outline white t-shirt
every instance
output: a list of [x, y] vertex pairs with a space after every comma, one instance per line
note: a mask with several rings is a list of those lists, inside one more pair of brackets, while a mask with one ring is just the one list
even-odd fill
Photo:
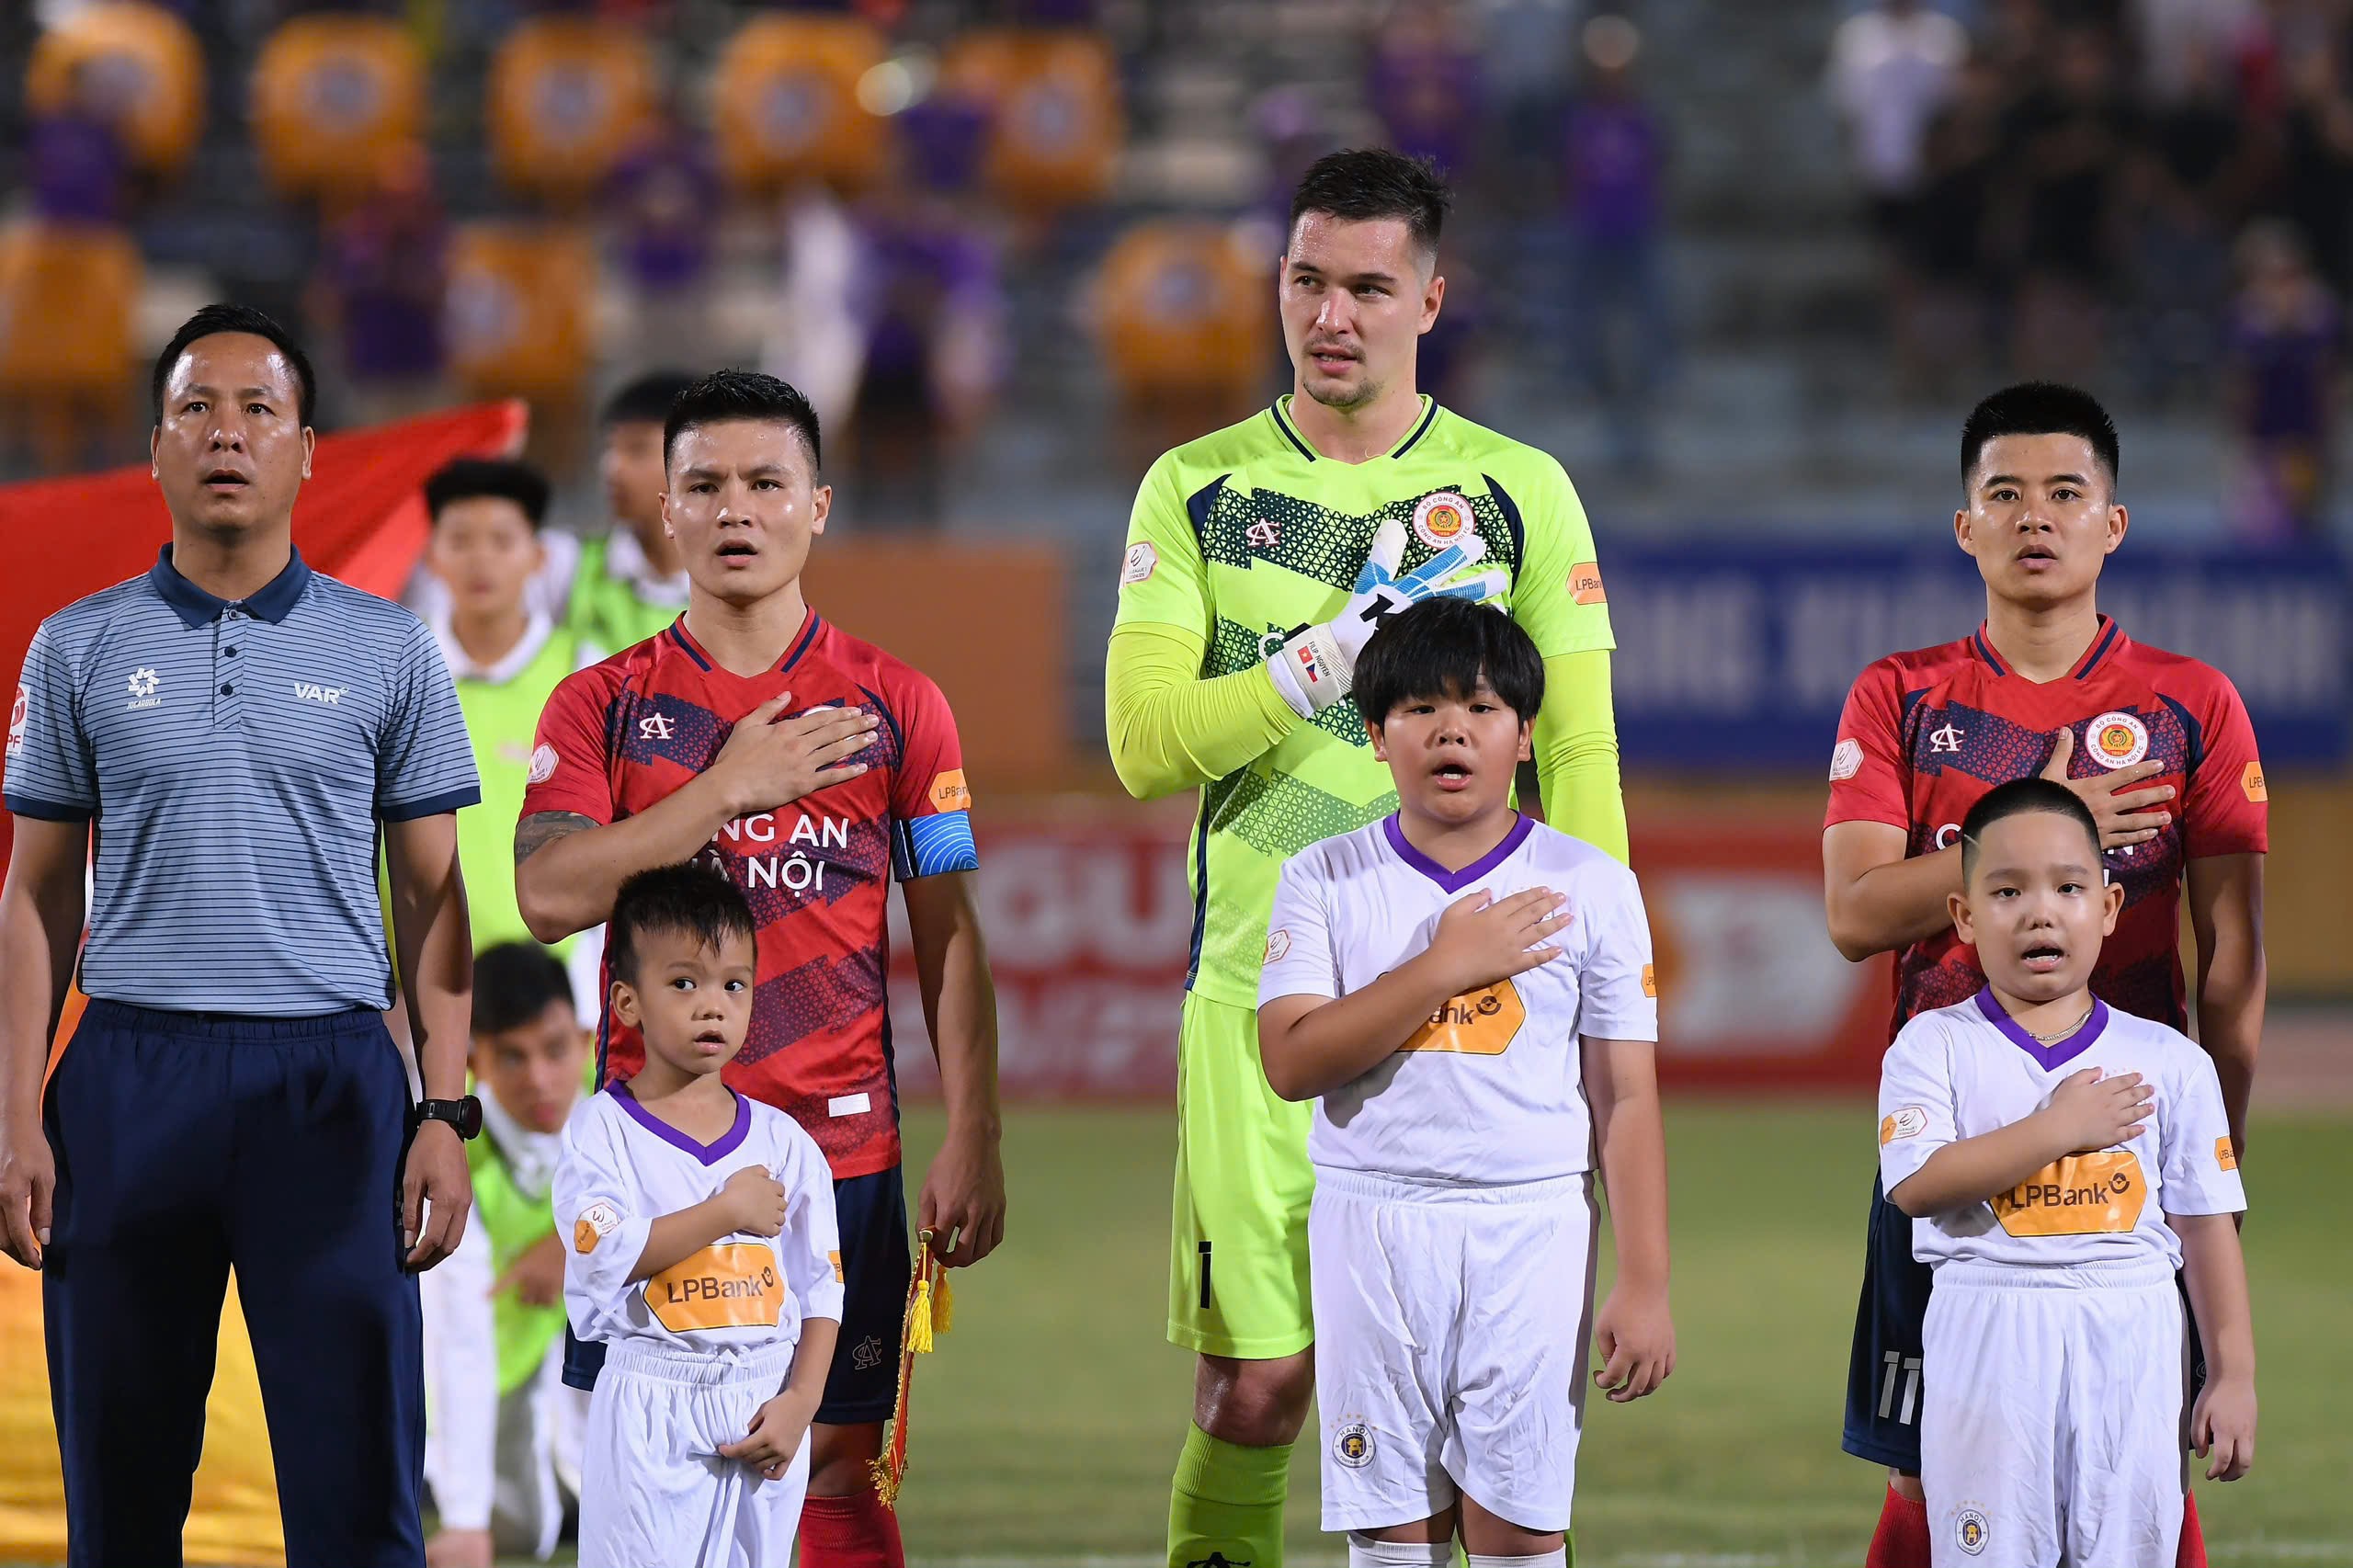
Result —
[[2103, 1151], [2065, 1156], [1995, 1199], [1914, 1221], [1914, 1256], [1931, 1264], [1955, 1260], [2041, 1267], [2162, 1260], [2179, 1267], [2180, 1244], [2164, 1216], [2235, 1212], [2245, 1207], [2215, 1068], [2205, 1051], [2176, 1029], [2096, 1004], [2078, 1031], [2053, 1045], [2042, 1046], [2009, 1017], [1988, 989], [1970, 1001], [1916, 1016], [1904, 1026], [1884, 1057], [1880, 1096], [1881, 1165], [1884, 1187], [1891, 1191], [1948, 1143], [1997, 1131], [2040, 1110], [2067, 1076], [2095, 1066], [2109, 1076], [2138, 1072], [2154, 1099], [2140, 1135]]
[[[567, 1238], [565, 1303], [574, 1335], [582, 1340], [626, 1340], [726, 1354], [797, 1343], [805, 1318], [841, 1319], [844, 1294], [831, 1176], [824, 1156], [810, 1135], [785, 1114], [737, 1094], [737, 1119], [717, 1142], [704, 1146], [646, 1111], [621, 1083], [584, 1099], [568, 1122], [552, 1194], [558, 1233]], [[760, 1165], [786, 1188], [789, 1208], [784, 1228], [773, 1239], [737, 1232], [643, 1281], [629, 1281], [654, 1220], [694, 1206], [717, 1194], [735, 1171]]]
[[1524, 815], [1493, 853], [1451, 874], [1411, 847], [1392, 817], [1309, 846], [1284, 864], [1273, 905], [1259, 1001], [1297, 994], [1334, 999], [1362, 988], [1427, 949], [1444, 909], [1483, 889], [1499, 900], [1540, 886], [1563, 894], [1574, 921], [1550, 939], [1562, 953], [1517, 977], [1452, 1000], [1392, 1056], [1318, 1100], [1308, 1142], [1317, 1165], [1475, 1185], [1506, 1185], [1581, 1173], [1593, 1166], [1591, 1126], [1582, 1082], [1581, 1037], [1655, 1041], [1657, 1034], [1651, 937], [1633, 873], [1596, 848]]

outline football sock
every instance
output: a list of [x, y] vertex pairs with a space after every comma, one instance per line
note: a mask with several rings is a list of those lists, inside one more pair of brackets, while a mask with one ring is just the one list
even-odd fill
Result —
[[1891, 1486], [1866, 1558], [1866, 1568], [1931, 1568], [1931, 1550], [1926, 1503], [1906, 1498]]
[[1467, 1558], [1468, 1568], [1567, 1568], [1567, 1553], [1565, 1546], [1548, 1552], [1526, 1555], [1469, 1554]]
[[799, 1528], [801, 1568], [904, 1568], [904, 1555], [896, 1517], [870, 1488], [847, 1495], [807, 1496]]
[[1173, 1479], [1167, 1538], [1168, 1568], [1281, 1568], [1283, 1561], [1283, 1514], [1292, 1446], [1246, 1447], [1214, 1438], [1194, 1425], [1189, 1430]]
[[2177, 1554], [2176, 1568], [2209, 1568], [2202, 1528], [2193, 1494], [2186, 1493], [2184, 1520]]
[[1357, 1532], [1348, 1533], [1349, 1568], [1443, 1568], [1452, 1560], [1453, 1542], [1418, 1543], [1385, 1542]]

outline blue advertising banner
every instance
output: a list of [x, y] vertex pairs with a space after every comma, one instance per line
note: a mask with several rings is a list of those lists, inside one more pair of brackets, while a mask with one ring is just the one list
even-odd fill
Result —
[[[1816, 770], [1827, 767], [1837, 717], [1850, 684], [1866, 665], [1888, 653], [1963, 637], [1984, 619], [1984, 591], [1972, 561], [1952, 549], [1824, 544], [1816, 540], [1730, 540], [1718, 536], [1669, 545], [1604, 543], [1604, 568], [1618, 647], [1613, 674], [1621, 750], [1627, 766], [1692, 769], [1730, 765]], [[2104, 567], [2098, 602], [2135, 640], [2208, 661], [2232, 677], [2249, 710], [2268, 767], [2339, 765], [2348, 755], [2348, 603], [2347, 562], [2325, 549], [2263, 554], [2212, 546], [2191, 551], [2128, 541]]]

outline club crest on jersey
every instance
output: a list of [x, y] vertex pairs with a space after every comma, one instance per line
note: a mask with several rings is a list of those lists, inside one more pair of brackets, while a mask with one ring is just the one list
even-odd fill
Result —
[[641, 739], [666, 741], [674, 737], [675, 723], [669, 717], [657, 711], [641, 719], [638, 725]]
[[1989, 1537], [1989, 1524], [1984, 1515], [1975, 1507], [1963, 1507], [1957, 1516], [1955, 1530], [1956, 1542], [1963, 1552], [1974, 1556], [1983, 1553]]
[[2108, 769], [2120, 769], [2142, 761], [2149, 751], [2150, 738], [2147, 727], [2138, 716], [2123, 710], [2110, 710], [2093, 719], [2086, 730], [2087, 748], [2096, 761]]
[[1929, 734], [1931, 753], [1958, 755], [1967, 734], [1948, 720], [1942, 726]]
[[1244, 529], [1245, 540], [1253, 548], [1269, 550], [1276, 547], [1279, 539], [1279, 525], [1273, 519], [1261, 517]]
[[1370, 1427], [1360, 1419], [1344, 1425], [1335, 1437], [1334, 1454], [1339, 1464], [1351, 1469], [1361, 1469], [1371, 1461], [1374, 1451], [1374, 1440]]
[[1469, 502], [1460, 494], [1450, 492], [1438, 492], [1424, 497], [1415, 507], [1412, 526], [1416, 536], [1432, 550], [1441, 550], [1459, 542], [1471, 527], [1472, 516]]

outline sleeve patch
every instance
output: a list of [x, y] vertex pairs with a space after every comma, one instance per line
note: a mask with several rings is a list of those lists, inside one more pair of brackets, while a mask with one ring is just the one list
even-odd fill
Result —
[[1586, 562], [1573, 565], [1568, 576], [1568, 586], [1573, 604], [1580, 605], [1602, 604], [1608, 601], [1598, 562]]
[[1918, 1107], [1904, 1107], [1881, 1119], [1879, 1143], [1883, 1147], [1893, 1142], [1918, 1136], [1926, 1130], [1927, 1119], [1925, 1108]]
[[930, 786], [928, 797], [936, 811], [944, 812], [969, 810], [971, 803], [971, 793], [964, 771], [960, 768], [942, 772], [934, 778]]
[[2237, 1167], [2237, 1159], [2230, 1138], [2226, 1135], [2217, 1138], [2215, 1145], [2215, 1157], [2219, 1169], [2227, 1172], [2235, 1171]]
[[582, 1210], [576, 1219], [574, 1234], [574, 1251], [584, 1256], [592, 1253], [600, 1241], [620, 1225], [620, 1216], [610, 1200], [596, 1199]]
[[1263, 961], [1269, 964], [1280, 961], [1289, 952], [1291, 943], [1290, 935], [1287, 928], [1277, 928], [1269, 931]]
[[1839, 739], [1834, 749], [1828, 778], [1834, 783], [1852, 778], [1859, 773], [1863, 760], [1862, 749], [1859, 740], [1850, 737]]
[[1138, 541], [1126, 551], [1120, 581], [1123, 586], [1141, 584], [1150, 579], [1156, 571], [1158, 557], [1155, 548], [1148, 541]]
[[841, 1253], [837, 1250], [828, 1251], [827, 1256], [832, 1267], [835, 1279], [837, 1284], [847, 1283], [843, 1266]]
[[552, 745], [542, 743], [530, 755], [527, 775], [527, 785], [536, 785], [543, 783], [554, 776], [560, 767], [560, 756]]
[[1640, 979], [1643, 994], [1647, 997], [1656, 998], [1658, 994], [1658, 988], [1654, 963], [1645, 963], [1643, 967]]
[[[2245, 764], [2240, 782], [2245, 798], [2251, 803], [2268, 803], [2268, 790], [2260, 760], [2250, 760]], [[17, 732], [12, 722], [11, 736], [11, 751], [16, 747]], [[18, 712], [22, 713], [24, 699], [20, 689], [18, 699]]]
[[977, 870], [978, 863], [969, 812], [960, 810], [908, 819], [899, 824], [904, 859], [903, 876], [920, 877], [949, 872]]
[[6, 746], [6, 756], [13, 757], [22, 754], [28, 731], [29, 710], [29, 695], [28, 687], [22, 681], [17, 685], [8, 725]]

